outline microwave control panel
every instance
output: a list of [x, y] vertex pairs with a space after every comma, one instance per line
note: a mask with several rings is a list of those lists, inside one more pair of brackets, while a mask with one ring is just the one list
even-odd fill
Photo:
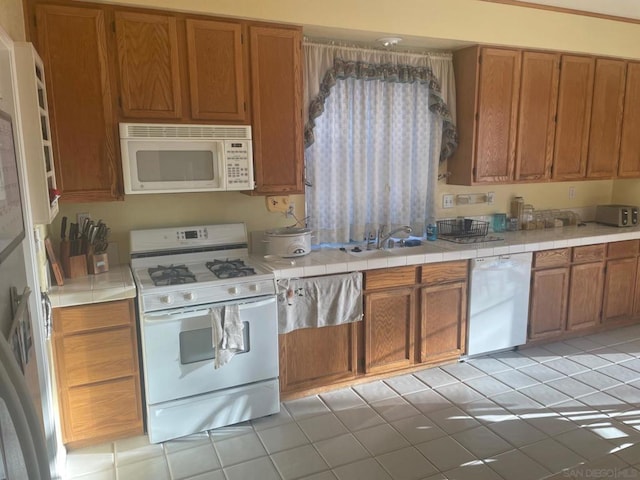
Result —
[[225, 140], [226, 176], [227, 190], [250, 190], [254, 188], [251, 144], [251, 140]]

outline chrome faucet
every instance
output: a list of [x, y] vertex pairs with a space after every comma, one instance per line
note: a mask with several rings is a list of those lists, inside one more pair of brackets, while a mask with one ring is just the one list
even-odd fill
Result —
[[406, 233], [411, 233], [412, 231], [411, 227], [406, 225], [393, 230], [387, 234], [384, 234], [385, 225], [382, 225], [378, 230], [376, 246], [377, 249], [381, 249], [390, 238], [395, 234], [402, 231]]

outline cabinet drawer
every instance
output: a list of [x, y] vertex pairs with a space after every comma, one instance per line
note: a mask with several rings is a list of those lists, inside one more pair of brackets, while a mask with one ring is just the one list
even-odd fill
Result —
[[113, 330], [68, 336], [56, 339], [56, 350], [66, 379], [66, 383], [68, 387], [97, 382], [135, 374], [137, 367], [134, 352], [135, 341], [131, 328], [124, 327]]
[[572, 263], [583, 263], [594, 262], [605, 259], [606, 244], [598, 244], [596, 245], [592, 245], [580, 247], [574, 247], [572, 253]]
[[65, 442], [86, 440], [97, 436], [112, 438], [127, 433], [142, 432], [141, 402], [138, 394], [139, 388], [136, 376], [91, 386], [83, 386], [70, 389], [67, 393], [65, 415]]
[[639, 249], [639, 245], [640, 241], [636, 240], [631, 240], [627, 241], [613, 242], [608, 244], [607, 253], [607, 258], [619, 258], [630, 257], [638, 255]]
[[59, 308], [53, 309], [53, 324], [54, 332], [66, 334], [115, 326], [126, 325], [131, 324], [134, 317], [132, 309], [132, 300], [117, 301]]
[[411, 286], [416, 284], [416, 267], [399, 267], [395, 268], [383, 269], [369, 271], [365, 272], [365, 289], [387, 288], [401, 286]]
[[544, 268], [569, 265], [570, 256], [570, 248], [564, 248], [560, 249], [557, 249], [534, 252], [533, 268]]
[[446, 262], [423, 265], [421, 275], [421, 282], [428, 284], [439, 284], [468, 279], [467, 278], [468, 266], [468, 261], [462, 261]]

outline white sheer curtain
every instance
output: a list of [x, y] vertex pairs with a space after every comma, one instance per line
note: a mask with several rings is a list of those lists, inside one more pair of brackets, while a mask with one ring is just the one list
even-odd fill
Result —
[[[369, 65], [406, 65], [431, 67], [435, 57], [336, 47], [306, 42], [305, 47], [307, 99], [312, 100], [319, 95], [324, 96], [322, 105], [315, 104], [310, 108], [323, 111], [311, 121], [313, 134], [305, 153], [307, 178], [311, 185], [306, 189], [306, 204], [309, 226], [314, 230], [316, 243], [358, 241], [384, 224], [390, 229], [402, 225], [410, 225], [416, 235], [423, 235], [426, 221], [433, 213], [433, 194], [436, 188], [438, 163], [443, 145], [443, 108], [430, 108], [434, 103], [434, 82], [424, 81], [424, 71], [420, 75], [421, 81], [385, 81], [373, 79], [379, 72], [369, 71], [359, 75], [344, 74], [339, 65], [330, 89], [321, 83], [323, 69], [332, 69], [337, 55], [341, 60], [363, 62]], [[438, 55], [436, 63], [441, 63], [437, 69], [440, 73], [451, 67], [451, 56]], [[454, 97], [452, 76], [445, 81], [449, 98]]]

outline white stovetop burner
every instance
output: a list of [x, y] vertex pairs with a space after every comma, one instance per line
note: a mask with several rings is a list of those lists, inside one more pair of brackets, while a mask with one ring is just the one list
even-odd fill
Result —
[[[276, 293], [274, 275], [268, 267], [249, 259], [246, 229], [244, 223], [140, 230], [131, 231], [131, 263], [134, 276], [142, 301], [143, 311], [148, 311], [202, 304]], [[233, 276], [229, 278], [219, 278], [207, 267], [207, 263], [212, 263], [218, 261], [231, 261], [240, 263], [255, 273], [244, 276]], [[186, 283], [155, 284], [151, 276], [159, 267], [180, 267], [186, 275]]]

